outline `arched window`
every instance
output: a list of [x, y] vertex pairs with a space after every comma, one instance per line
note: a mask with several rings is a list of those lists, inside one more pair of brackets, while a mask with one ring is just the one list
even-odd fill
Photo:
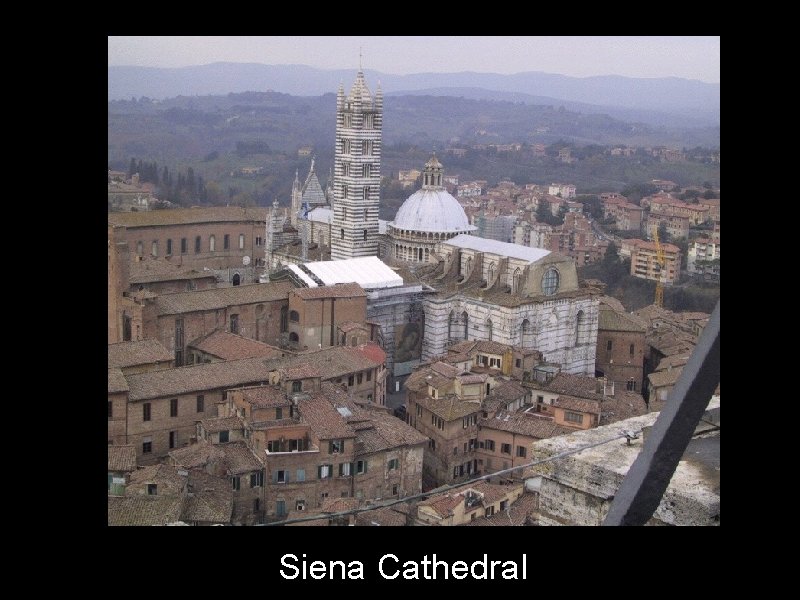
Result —
[[280, 314], [280, 329], [281, 333], [287, 332], [288, 326], [288, 307], [282, 306]]
[[554, 294], [558, 291], [559, 281], [559, 273], [554, 267], [547, 270], [542, 279], [542, 288], [543, 294], [548, 296]]
[[469, 320], [468, 315], [466, 311], [464, 311], [461, 316], [462, 321], [463, 325], [463, 336], [464, 340], [465, 340], [469, 339], [468, 332], [468, 322]]
[[465, 275], [469, 275], [470, 272], [472, 267], [472, 257], [468, 256], [466, 260], [466, 271]]
[[210, 253], [215, 251], [215, 237], [214, 235], [210, 235], [209, 240], [209, 249]]
[[524, 347], [526, 344], [527, 338], [531, 330], [530, 327], [530, 323], [528, 319], [524, 319], [521, 326], [521, 337], [520, 344]]
[[291, 310], [289, 313], [289, 320], [293, 322], [299, 322], [299, 314], [296, 310]]
[[418, 251], [418, 261], [422, 262], [423, 258], [423, 252], [422, 248], [419, 248]]
[[518, 267], [514, 272], [513, 276], [512, 285], [512, 293], [519, 293], [519, 286], [521, 274], [521, 271]]
[[489, 266], [488, 271], [488, 279], [487, 284], [488, 282], [489, 286], [494, 278], [495, 269], [495, 265], [493, 261]]
[[196, 236], [195, 241], [195, 250], [194, 248], [195, 253], [199, 253], [201, 252], [202, 242], [201, 236]]
[[245, 247], [245, 234], [239, 234], [239, 249], [244, 249]]
[[290, 342], [297, 342], [299, 341], [299, 337], [297, 333], [293, 332], [292, 331], [289, 335], [289, 338]]
[[584, 311], [580, 310], [577, 314], [576, 318], [575, 335], [575, 340], [576, 345], [580, 345], [585, 343], [586, 339], [586, 334], [585, 330], [586, 326], [586, 320]]
[[491, 320], [492, 319], [487, 319], [486, 323], [487, 339], [487, 340], [492, 341], [493, 337], [493, 324]]
[[342, 239], [346, 238], [345, 237], [345, 232], [344, 228], [341, 228], [341, 234], [340, 232], [341, 238]]
[[239, 273], [235, 273], [233, 276], [232, 281], [232, 285], [235, 286], [239, 286], [240, 284], [241, 278]]
[[451, 340], [453, 337], [453, 327], [455, 323], [456, 317], [454, 311], [451, 310], [449, 314], [448, 325], [448, 340]]
[[367, 242], [367, 231], [365, 228], [363, 231], [363, 241]]

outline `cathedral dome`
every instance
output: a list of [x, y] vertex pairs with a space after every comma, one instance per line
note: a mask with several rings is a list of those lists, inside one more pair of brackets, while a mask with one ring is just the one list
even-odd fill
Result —
[[423, 174], [423, 187], [408, 198], [399, 209], [392, 224], [395, 229], [422, 232], [455, 233], [464, 233], [473, 231], [477, 228], [471, 225], [463, 209], [456, 199], [443, 188], [443, 167], [434, 154], [425, 166]]
[[411, 195], [402, 205], [397, 212], [394, 221], [390, 224], [396, 229], [414, 231], [449, 233], [457, 232], [466, 233], [476, 229], [469, 221], [462, 207], [454, 197], [442, 188], [437, 188], [426, 186]]

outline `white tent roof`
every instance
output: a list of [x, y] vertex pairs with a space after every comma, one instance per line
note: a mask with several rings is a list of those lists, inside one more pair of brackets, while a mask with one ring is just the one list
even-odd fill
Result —
[[[403, 286], [403, 279], [377, 257], [371, 256], [358, 258], [341, 260], [310, 262], [303, 265], [326, 285], [355, 282], [365, 289], [376, 289]], [[318, 287], [318, 284], [297, 265], [289, 265], [288, 268], [298, 275], [310, 287]]]
[[460, 234], [443, 243], [458, 247], [495, 254], [511, 258], [521, 259], [532, 263], [537, 261], [550, 254], [549, 250], [502, 242], [496, 240], [483, 238], [465, 234]]

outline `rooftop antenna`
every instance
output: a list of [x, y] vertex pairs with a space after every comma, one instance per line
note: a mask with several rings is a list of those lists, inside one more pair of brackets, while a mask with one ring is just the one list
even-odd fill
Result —
[[361, 72], [362, 68], [362, 54], [363, 46], [360, 46], [359, 51], [359, 69]]

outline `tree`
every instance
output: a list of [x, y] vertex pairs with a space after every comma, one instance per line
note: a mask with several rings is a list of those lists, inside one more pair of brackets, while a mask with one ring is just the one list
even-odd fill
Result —
[[667, 226], [665, 221], [661, 221], [658, 226], [658, 231], [659, 241], [662, 243], [668, 243], [670, 238], [669, 234], [667, 230]]
[[544, 199], [540, 198], [538, 202], [535, 215], [537, 222], [548, 223], [552, 216], [549, 209], [549, 204]]

